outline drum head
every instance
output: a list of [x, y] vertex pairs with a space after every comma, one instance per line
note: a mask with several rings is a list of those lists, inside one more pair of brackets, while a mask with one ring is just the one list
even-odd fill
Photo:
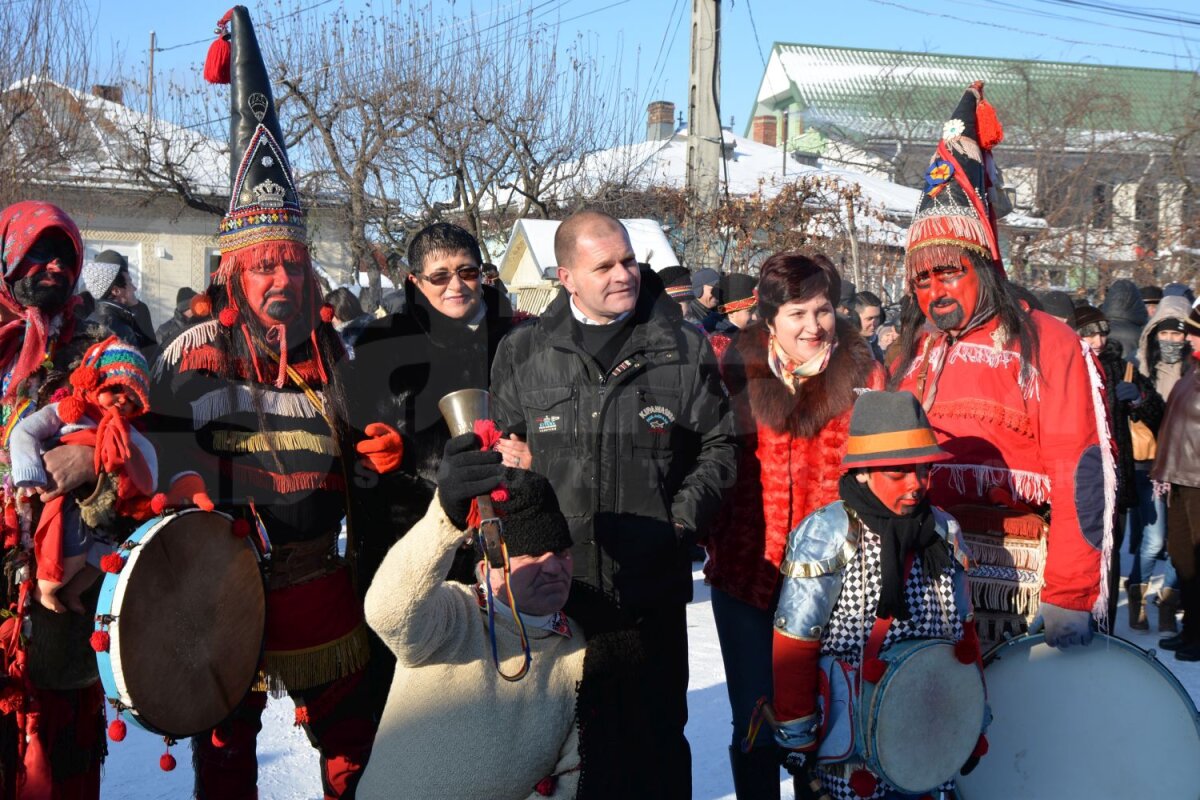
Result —
[[1176, 679], [1155, 659], [1129, 642], [1098, 634], [1089, 646], [1057, 650], [1046, 645], [1042, 634], [1009, 641], [992, 651], [985, 671], [993, 720], [987, 733], [990, 749], [970, 775], [958, 779], [958, 795], [965, 800], [1056, 799], [1123, 800], [1140, 797], [1171, 798], [1200, 798], [1200, 729], [1195, 706]]
[[231, 534], [231, 521], [221, 514], [196, 512], [179, 515], [162, 525], [136, 548], [136, 557], [127, 565], [113, 645], [127, 693], [142, 724], [179, 739], [205, 731], [221, 722], [241, 701], [253, 683], [260, 659], [265, 621], [265, 595], [257, 558], [248, 542]]
[[951, 644], [936, 642], [912, 651], [895, 670], [879, 700], [873, 739], [877, 759], [885, 778], [899, 790], [910, 793], [927, 792], [953, 778], [974, 749], [982, 729], [985, 710], [984, 688], [976, 665], [958, 662]]

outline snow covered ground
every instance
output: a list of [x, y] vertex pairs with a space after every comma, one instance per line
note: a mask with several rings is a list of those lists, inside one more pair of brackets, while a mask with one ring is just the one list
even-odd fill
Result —
[[[722, 663], [707, 590], [698, 571], [695, 576], [695, 602], [688, 608], [691, 660], [688, 737], [692, 747], [694, 800], [732, 800], [733, 793], [726, 752], [730, 736], [729, 715]], [[316, 756], [302, 730], [293, 726], [293, 706], [288, 699], [270, 701], [264, 719], [264, 729], [259, 739], [260, 795], [264, 800], [317, 800], [322, 797]], [[164, 748], [161, 740], [131, 725], [125, 742], [111, 744], [102, 785], [103, 798], [172, 799], [189, 797], [191, 786], [190, 750], [187, 741], [172, 748], [180, 765], [171, 773], [161, 772], [157, 763]], [[1194, 702], [1200, 702], [1200, 663], [1177, 662], [1170, 653], [1157, 654], [1189, 692]], [[1155, 631], [1139, 632], [1129, 630], [1123, 592], [1116, 633], [1148, 650], [1154, 647], [1160, 634]], [[783, 800], [792, 799], [790, 782], [783, 782]], [[1152, 624], [1156, 619], [1156, 609], [1150, 609]]]

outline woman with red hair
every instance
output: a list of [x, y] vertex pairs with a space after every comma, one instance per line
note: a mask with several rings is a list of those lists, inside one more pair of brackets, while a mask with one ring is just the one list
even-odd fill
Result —
[[828, 258], [779, 252], [762, 266], [758, 287], [759, 320], [741, 332], [721, 358], [722, 373], [729, 390], [741, 447], [737, 477], [708, 542], [709, 560], [706, 568], [725, 668], [732, 715], [731, 765], [738, 799], [779, 797], [779, 754], [770, 736], [759, 736], [745, 753], [741, 747], [757, 699], [771, 694], [773, 613], [778, 596], [780, 565], [789, 532], [812, 511], [838, 499], [838, 486], [852, 408], [859, 390], [883, 388], [885, 376], [865, 342], [849, 322], [835, 315], [842, 280]]

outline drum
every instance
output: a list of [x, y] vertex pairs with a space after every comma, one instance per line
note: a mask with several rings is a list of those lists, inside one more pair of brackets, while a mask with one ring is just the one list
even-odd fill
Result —
[[987, 733], [990, 749], [973, 772], [958, 779], [957, 792], [961, 800], [986, 800], [1086, 798], [1090, 800], [1126, 800], [1139, 797], [1200, 798], [1200, 723], [1195, 705], [1175, 677], [1151, 655], [1123, 639], [1098, 634], [1089, 646], [1058, 650], [1045, 644], [1043, 635], [1037, 633], [1003, 643], [988, 654], [985, 672], [994, 720]]
[[888, 648], [879, 657], [889, 665], [877, 684], [862, 680], [858, 711], [857, 750], [869, 770], [905, 794], [923, 794], [953, 779], [972, 753], [985, 726], [987, 703], [982, 674], [977, 663], [964, 664], [957, 659], [953, 643], [940, 639], [921, 639], [902, 641]]
[[257, 554], [249, 540], [233, 536], [231, 519], [222, 514], [191, 509], [145, 522], [117, 551], [125, 560], [119, 572], [105, 574], [101, 587], [94, 629], [108, 633], [107, 649], [103, 649], [103, 636], [93, 638], [101, 681], [108, 701], [138, 725], [157, 734], [178, 739], [206, 731], [227, 718], [254, 683], [261, 656], [265, 621], [265, 591]]

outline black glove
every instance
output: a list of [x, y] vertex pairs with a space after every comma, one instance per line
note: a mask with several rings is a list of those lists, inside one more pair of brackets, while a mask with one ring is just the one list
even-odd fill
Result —
[[1115, 390], [1115, 395], [1118, 401], [1126, 403], [1137, 404], [1141, 399], [1141, 393], [1138, 387], [1130, 382], [1122, 381], [1117, 383]]
[[806, 779], [809, 771], [811, 758], [811, 754], [800, 751], [789, 751], [785, 750], [782, 753], [781, 765], [794, 777]]
[[501, 483], [503, 472], [500, 453], [493, 451], [480, 451], [481, 441], [475, 433], [467, 433], [451, 439], [446, 443], [436, 477], [440, 502], [448, 518], [460, 530], [465, 530], [472, 499], [488, 494]]

